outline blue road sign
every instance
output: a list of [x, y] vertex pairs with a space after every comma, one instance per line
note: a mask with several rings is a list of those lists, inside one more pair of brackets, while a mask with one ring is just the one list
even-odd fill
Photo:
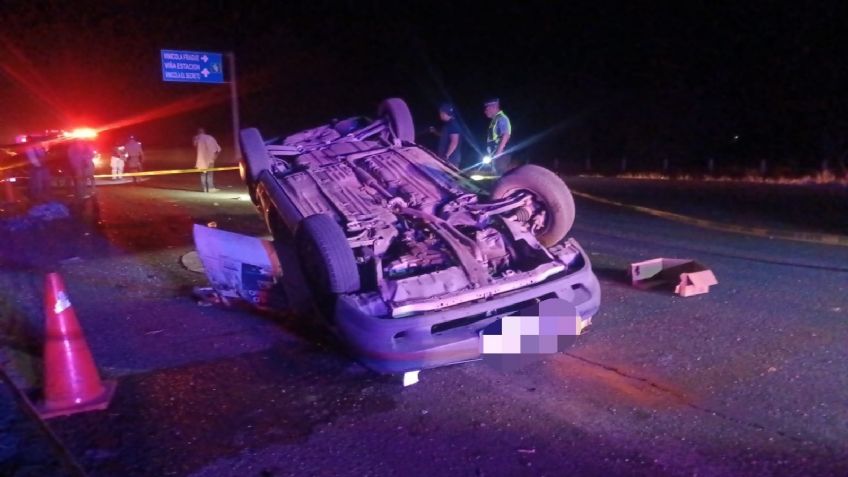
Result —
[[212, 83], [224, 83], [222, 54], [205, 52], [173, 50], [161, 50], [162, 77], [164, 81], [179, 82]]

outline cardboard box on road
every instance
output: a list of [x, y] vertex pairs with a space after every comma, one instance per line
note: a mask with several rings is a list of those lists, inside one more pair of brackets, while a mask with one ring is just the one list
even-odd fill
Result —
[[683, 297], [687, 297], [700, 294], [708, 293], [710, 287], [718, 283], [716, 278], [712, 271], [700, 263], [690, 259], [662, 258], [658, 258], [631, 264], [629, 273], [632, 285], [637, 288], [646, 289], [675, 285], [674, 292]]

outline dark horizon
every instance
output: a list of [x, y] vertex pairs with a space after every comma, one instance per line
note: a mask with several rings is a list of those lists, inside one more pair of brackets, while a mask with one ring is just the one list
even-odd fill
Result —
[[162, 82], [159, 61], [160, 48], [236, 52], [243, 126], [257, 126], [270, 137], [323, 123], [330, 118], [372, 113], [384, 97], [401, 96], [410, 104], [419, 132], [437, 124], [436, 106], [445, 99], [454, 101], [478, 143], [486, 124], [481, 103], [486, 96], [499, 96], [514, 124], [515, 141], [528, 143], [518, 154], [524, 160], [575, 163], [590, 157], [599, 166], [615, 167], [624, 156], [631, 168], [658, 168], [663, 159], [679, 165], [700, 164], [712, 157], [719, 167], [755, 169], [761, 159], [797, 172], [819, 168], [824, 160], [832, 167], [843, 167], [848, 146], [848, 95], [843, 91], [848, 71], [844, 25], [845, 7], [834, 2], [816, 7], [702, 3], [666, 9], [616, 5], [549, 5], [543, 2], [525, 2], [502, 7], [491, 3], [453, 2], [311, 2], [279, 5], [260, 1], [242, 7], [237, 1], [212, 2], [50, 2], [36, 6], [26, 3], [1, 9], [3, 68], [0, 78], [1, 132], [4, 143], [26, 130], [106, 124], [194, 97], [220, 95], [208, 106], [114, 131], [116, 137], [135, 132], [150, 146], [189, 145], [193, 130], [203, 125], [225, 143], [231, 142], [227, 87]]

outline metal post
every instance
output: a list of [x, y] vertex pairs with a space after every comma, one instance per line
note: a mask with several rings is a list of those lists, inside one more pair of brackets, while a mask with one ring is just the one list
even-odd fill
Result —
[[241, 161], [241, 152], [239, 138], [239, 117], [238, 98], [236, 76], [235, 56], [234, 52], [229, 52], [227, 53], [230, 75], [230, 82], [231, 106], [234, 149], [234, 157], [236, 162]]

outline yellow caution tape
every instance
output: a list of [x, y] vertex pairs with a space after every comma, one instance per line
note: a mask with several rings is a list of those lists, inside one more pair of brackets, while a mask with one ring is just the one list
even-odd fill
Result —
[[[205, 169], [184, 169], [162, 170], [140, 172], [126, 173], [121, 174], [122, 177], [135, 177], [152, 176], [165, 175], [189, 173], [209, 172], [235, 170], [239, 170], [239, 166], [227, 166], [225, 167], [220, 167]], [[99, 174], [92, 176], [95, 178], [111, 178], [113, 174]]]
[[572, 190], [572, 194], [597, 202], [620, 207], [658, 217], [703, 228], [727, 232], [731, 232], [766, 238], [772, 238], [820, 244], [840, 246], [848, 246], [848, 236], [830, 234], [783, 231], [754, 227], [748, 227], [721, 223], [682, 215], [642, 206], [628, 204]]

